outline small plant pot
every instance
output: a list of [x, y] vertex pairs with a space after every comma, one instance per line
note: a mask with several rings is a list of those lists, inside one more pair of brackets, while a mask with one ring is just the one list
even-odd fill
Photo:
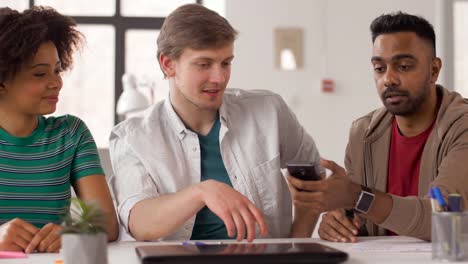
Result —
[[107, 236], [105, 233], [91, 234], [66, 234], [68, 233], [62, 235], [62, 247], [61, 252], [64, 263], [69, 264], [107, 264]]

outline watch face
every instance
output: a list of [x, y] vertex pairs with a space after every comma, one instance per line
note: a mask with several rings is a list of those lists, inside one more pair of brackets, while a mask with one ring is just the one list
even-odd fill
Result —
[[359, 202], [356, 206], [356, 208], [357, 210], [362, 212], [367, 213], [374, 199], [374, 195], [371, 193], [370, 193], [363, 191], [361, 194], [361, 196]]

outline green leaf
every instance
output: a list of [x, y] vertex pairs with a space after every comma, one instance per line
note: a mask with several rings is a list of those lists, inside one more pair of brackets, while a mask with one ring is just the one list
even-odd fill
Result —
[[105, 227], [105, 216], [102, 210], [94, 203], [84, 201], [78, 198], [72, 198], [69, 213], [65, 217], [63, 223], [64, 227], [61, 233], [73, 233], [90, 234], [94, 234], [102, 232], [106, 232]]

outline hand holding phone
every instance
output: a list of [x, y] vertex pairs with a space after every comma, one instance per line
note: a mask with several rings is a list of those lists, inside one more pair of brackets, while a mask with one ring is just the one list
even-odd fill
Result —
[[288, 171], [290, 175], [297, 178], [306, 181], [308, 181], [313, 180], [311, 181], [321, 180], [321, 177], [315, 165], [304, 163], [288, 163], [287, 166]]

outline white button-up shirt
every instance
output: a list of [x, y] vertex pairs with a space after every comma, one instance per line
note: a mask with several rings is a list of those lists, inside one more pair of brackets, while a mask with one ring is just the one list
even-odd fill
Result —
[[[227, 89], [223, 97], [223, 102], [219, 110], [221, 125], [219, 137], [222, 159], [234, 188], [244, 195], [264, 213], [270, 237], [288, 237], [292, 223], [292, 203], [289, 189], [281, 171], [285, 167], [287, 162], [305, 162], [318, 164], [320, 158], [313, 139], [308, 135], [280, 96], [268, 91], [231, 89]], [[110, 137], [110, 153], [115, 176], [113, 184], [120, 219], [127, 232], [130, 211], [137, 202], [150, 198], [177, 192], [191, 185], [199, 183], [201, 178], [201, 162], [198, 135], [186, 128], [172, 106], [168, 98], [147, 110], [142, 117], [133, 117], [117, 125], [113, 130]], [[185, 240], [191, 237], [196, 214], [174, 233], [163, 239], [168, 240]]]

